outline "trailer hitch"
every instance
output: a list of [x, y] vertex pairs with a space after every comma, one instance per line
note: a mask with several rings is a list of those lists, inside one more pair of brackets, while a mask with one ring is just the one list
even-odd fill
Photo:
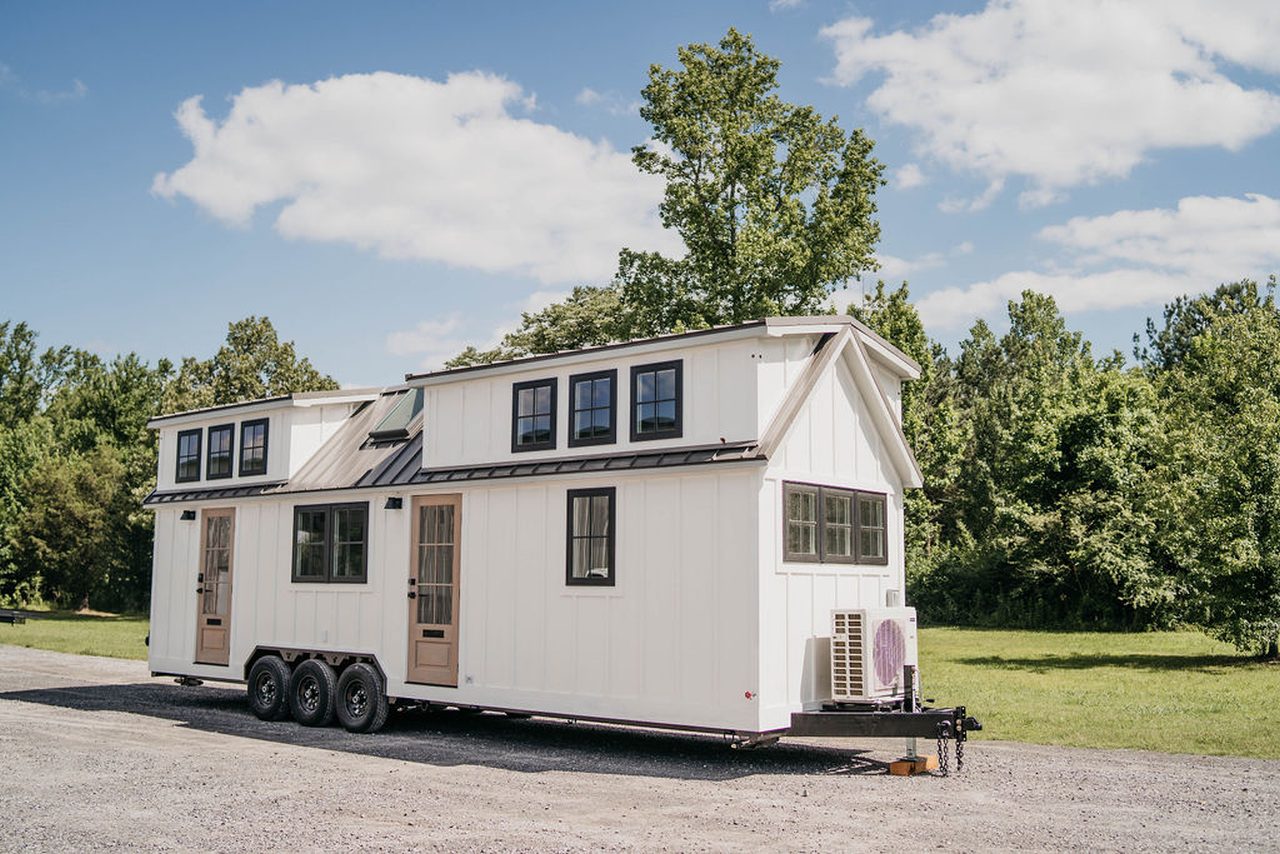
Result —
[[982, 731], [982, 725], [980, 721], [966, 714], [965, 706], [957, 706], [950, 710], [952, 713], [949, 719], [940, 720], [937, 725], [937, 744], [939, 771], [942, 776], [949, 776], [949, 740], [955, 740], [956, 773], [963, 771], [964, 754], [964, 746], [970, 731]]

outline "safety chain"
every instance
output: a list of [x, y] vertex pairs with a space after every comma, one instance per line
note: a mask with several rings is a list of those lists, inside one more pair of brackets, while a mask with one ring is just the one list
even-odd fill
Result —
[[948, 739], [945, 732], [940, 732], [937, 738], [937, 749], [939, 765], [939, 774], [944, 777], [949, 776], [949, 750]]
[[962, 772], [964, 761], [964, 740], [957, 739], [955, 747], [956, 761], [956, 770], [958, 774]]

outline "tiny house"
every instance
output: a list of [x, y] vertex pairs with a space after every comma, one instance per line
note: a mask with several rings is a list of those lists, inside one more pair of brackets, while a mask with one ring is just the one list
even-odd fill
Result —
[[418, 703], [723, 732], [743, 738], [792, 729], [796, 715], [844, 703], [902, 706], [915, 647], [914, 613], [904, 606], [903, 494], [922, 480], [901, 428], [900, 385], [920, 375], [912, 360], [853, 318], [780, 318], [472, 367], [410, 375], [392, 387], [292, 395], [157, 417], [149, 425], [159, 433], [158, 484], [144, 502], [156, 515], [149, 667], [158, 676], [247, 682], [250, 704], [260, 716], [375, 730], [390, 703]]

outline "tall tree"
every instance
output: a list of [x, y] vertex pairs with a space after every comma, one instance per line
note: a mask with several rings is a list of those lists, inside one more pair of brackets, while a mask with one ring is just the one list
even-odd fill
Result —
[[1189, 324], [1185, 302], [1166, 308], [1166, 326], [1156, 341], [1177, 341], [1176, 357], [1156, 363], [1170, 365], [1156, 376], [1163, 404], [1166, 441], [1153, 480], [1162, 510], [1159, 540], [1170, 561], [1186, 574], [1185, 618], [1232, 643], [1280, 658], [1280, 323], [1272, 285], [1263, 297], [1251, 281], [1226, 285], [1194, 305], [1207, 307]]
[[669, 303], [668, 293], [688, 306], [687, 327], [739, 322], [767, 315], [818, 312], [836, 284], [876, 265], [872, 253], [879, 236], [874, 194], [882, 179], [882, 165], [872, 157], [873, 142], [859, 129], [846, 134], [835, 118], [826, 120], [811, 107], [789, 104], [777, 96], [779, 61], [758, 51], [751, 37], [731, 28], [718, 45], [694, 44], [678, 48], [679, 69], [652, 65], [640, 113], [654, 128], [652, 141], [633, 148], [633, 160], [642, 171], [662, 176], [667, 184], [660, 212], [664, 225], [679, 232], [688, 252], [683, 258], [663, 264], [638, 263], [633, 250], [623, 250], [619, 279], [624, 291], [649, 299], [628, 299], [639, 308]]
[[[883, 166], [872, 155], [874, 144], [860, 128], [846, 133], [835, 118], [825, 119], [811, 107], [788, 103], [777, 95], [779, 61], [758, 51], [751, 37], [732, 28], [718, 44], [692, 44], [678, 49], [679, 68], [651, 66], [640, 115], [653, 126], [652, 140], [633, 149], [633, 161], [642, 172], [663, 176], [667, 187], [659, 210], [664, 225], [680, 234], [687, 251], [674, 259], [656, 252], [622, 248], [614, 281], [609, 286], [577, 288], [567, 302], [525, 317], [521, 327], [493, 351], [469, 348], [450, 363], [460, 365], [737, 322], [773, 315], [820, 313], [838, 284], [876, 266], [873, 251], [879, 237], [874, 194], [882, 183]], [[596, 322], [581, 321], [583, 308], [597, 317]]]
[[276, 330], [268, 318], [252, 316], [229, 324], [226, 342], [211, 359], [201, 360], [189, 357], [183, 359], [177, 375], [165, 394], [165, 411], [179, 411], [305, 391], [336, 389], [339, 385], [333, 378], [318, 371], [307, 358], [298, 358], [293, 341], [280, 341]]

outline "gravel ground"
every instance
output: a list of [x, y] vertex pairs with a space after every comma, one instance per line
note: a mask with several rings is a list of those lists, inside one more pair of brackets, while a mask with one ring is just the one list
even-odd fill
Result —
[[148, 676], [145, 664], [0, 646], [0, 851], [67, 850], [463, 849], [854, 850], [983, 849], [1280, 850], [1280, 761], [1058, 748], [999, 742], [971, 743], [963, 776], [890, 778], [877, 761], [891, 758], [901, 743], [786, 740], [764, 751], [730, 751], [716, 738], [451, 712], [398, 714], [375, 736], [257, 721], [246, 711], [242, 689], [208, 686], [185, 688]]

